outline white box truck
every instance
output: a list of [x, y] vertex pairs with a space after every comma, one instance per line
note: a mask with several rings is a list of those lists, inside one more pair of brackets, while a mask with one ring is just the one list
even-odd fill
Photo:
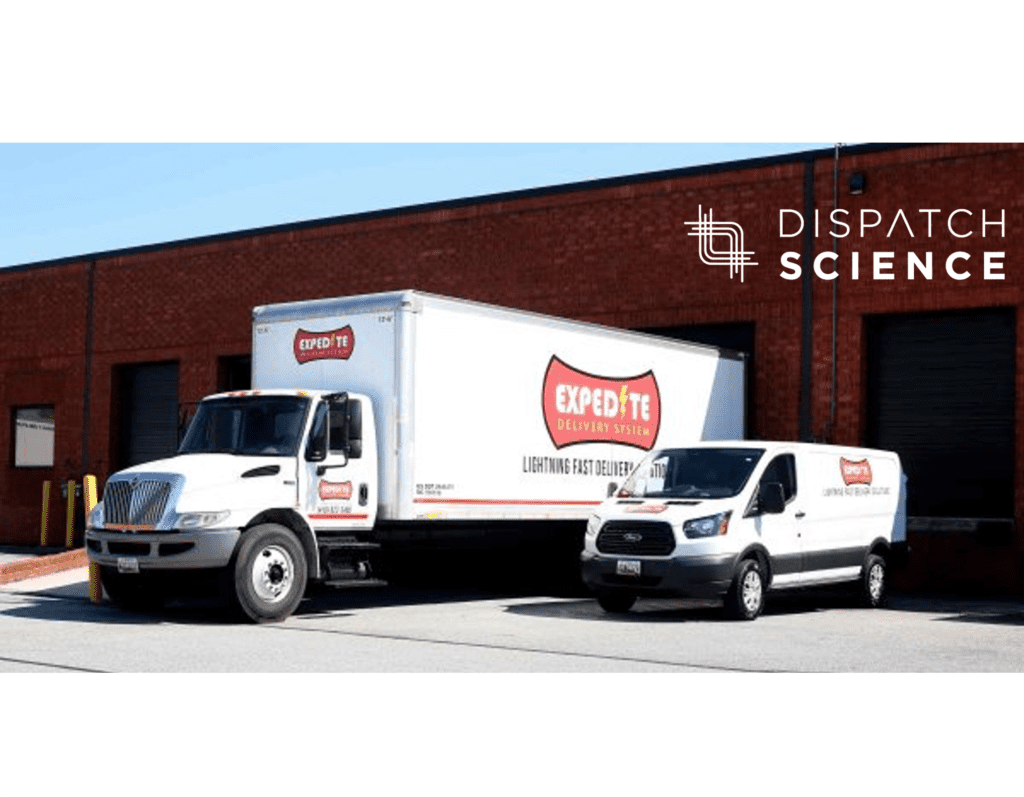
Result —
[[898, 455], [887, 451], [805, 443], [723, 441], [652, 450], [622, 486], [590, 516], [582, 559], [582, 577], [607, 612], [627, 612], [639, 596], [724, 597], [724, 608], [732, 618], [752, 620], [761, 613], [766, 591], [836, 584], [858, 585], [865, 605], [877, 608], [885, 602], [888, 566], [906, 558], [906, 481]]
[[90, 560], [100, 566], [104, 587], [114, 600], [125, 605], [158, 602], [172, 575], [188, 570], [219, 570], [243, 611], [255, 621], [282, 619], [294, 611], [309, 582], [364, 577], [402, 552], [463, 542], [488, 547], [521, 535], [541, 545], [572, 545], [577, 568], [587, 516], [656, 444], [744, 437], [745, 367], [744, 357], [713, 348], [412, 291], [405, 291], [264, 306], [253, 311], [252, 389], [211, 396], [201, 402], [175, 457], [113, 473], [88, 524], [86, 540]]

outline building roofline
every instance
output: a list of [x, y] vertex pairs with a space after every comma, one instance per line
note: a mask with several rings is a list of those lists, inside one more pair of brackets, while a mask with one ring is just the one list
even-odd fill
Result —
[[[90, 253], [0, 267], [0, 275], [17, 272], [109, 259], [153, 252], [237, 240], [249, 237], [308, 230], [342, 224], [398, 217], [407, 215], [457, 209], [480, 205], [597, 190], [685, 177], [699, 176], [810, 161], [834, 156], [834, 147], [811, 150], [625, 175], [423, 203], [265, 226]], [[842, 153], [848, 155], [859, 155], [920, 146], [913, 143], [871, 143], [843, 146]]]

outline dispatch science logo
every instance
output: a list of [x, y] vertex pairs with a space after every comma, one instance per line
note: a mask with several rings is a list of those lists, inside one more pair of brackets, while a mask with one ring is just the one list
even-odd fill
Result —
[[699, 257], [705, 265], [728, 268], [730, 280], [738, 274], [740, 282], [744, 281], [744, 270], [747, 265], [758, 265], [751, 257], [755, 252], [746, 250], [744, 243], [744, 233], [742, 228], [737, 222], [723, 221], [715, 221], [713, 217], [713, 209], [709, 208], [707, 214], [703, 213], [702, 206], [698, 206], [698, 221], [685, 223], [695, 229], [687, 234], [698, 237]]
[[[852, 281], [929, 281], [946, 278], [959, 282], [975, 277], [987, 281], [1005, 281], [1005, 251], [990, 243], [1007, 237], [1006, 209], [964, 208], [945, 210], [936, 208], [902, 209], [886, 212], [868, 208], [854, 210], [839, 208], [826, 212], [816, 209], [811, 218], [791, 208], [778, 208], [778, 241], [789, 246], [809, 235], [813, 236], [815, 253], [807, 264], [802, 251], [786, 251], [781, 255], [779, 277], [789, 281], [800, 279], [808, 268], [812, 277], [825, 281], [837, 280], [841, 274]], [[743, 283], [746, 266], [758, 265], [754, 251], [746, 247], [743, 228], [738, 222], [715, 219], [713, 208], [698, 205], [697, 220], [684, 223], [693, 229], [687, 235], [698, 238], [698, 256], [704, 265], [728, 268], [730, 280], [737, 276]], [[966, 239], [984, 239], [984, 252], [964, 252]]]

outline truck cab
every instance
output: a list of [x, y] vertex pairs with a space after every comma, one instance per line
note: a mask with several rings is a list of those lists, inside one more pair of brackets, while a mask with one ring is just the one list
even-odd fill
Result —
[[373, 408], [367, 396], [342, 392], [295, 390], [251, 390], [214, 395], [202, 400], [175, 457], [135, 466], [111, 475], [87, 525], [86, 545], [91, 562], [99, 565], [103, 584], [111, 598], [124, 605], [159, 604], [175, 577], [194, 571], [214, 571], [243, 612], [255, 621], [278, 620], [293, 612], [311, 581], [369, 576], [371, 553], [377, 548], [370, 538], [377, 514], [378, 460]]

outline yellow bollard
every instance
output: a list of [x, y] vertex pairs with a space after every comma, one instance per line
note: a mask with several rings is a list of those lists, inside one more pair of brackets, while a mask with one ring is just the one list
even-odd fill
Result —
[[[83, 480], [83, 492], [86, 522], [97, 502], [96, 476], [86, 475]], [[99, 566], [90, 561], [89, 568], [90, 587], [89, 592], [91, 603], [100, 603], [102, 599], [102, 585], [100, 579]]]
[[76, 482], [70, 479], [67, 483], [68, 492], [67, 511], [66, 534], [66, 547], [70, 548], [73, 542], [74, 526], [74, 515], [76, 492]]
[[40, 546], [44, 548], [47, 544], [47, 540], [49, 515], [49, 505], [51, 482], [48, 480], [43, 481], [42, 496], [42, 506], [41, 527]]

